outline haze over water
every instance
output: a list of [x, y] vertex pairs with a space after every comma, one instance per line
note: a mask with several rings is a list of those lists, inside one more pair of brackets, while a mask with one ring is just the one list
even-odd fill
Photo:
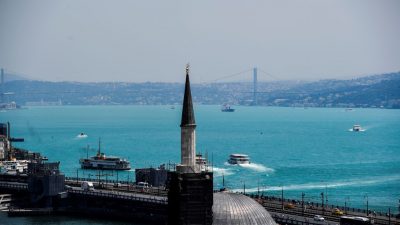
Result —
[[[222, 174], [224, 174], [227, 187], [235, 191], [242, 191], [245, 183], [246, 192], [257, 192], [258, 188], [265, 194], [279, 196], [282, 185], [286, 197], [301, 199], [301, 192], [306, 192], [305, 201], [320, 202], [320, 192], [328, 192], [328, 203], [344, 205], [345, 200], [350, 207], [365, 208], [365, 196], [368, 195], [370, 208], [385, 212], [390, 206], [392, 211], [397, 212], [400, 193], [400, 110], [372, 109], [354, 109], [350, 111], [337, 108], [307, 108], [237, 107], [235, 113], [221, 113], [219, 106], [195, 105], [196, 121], [197, 151], [208, 154], [214, 165], [214, 189], [222, 188]], [[128, 158], [131, 162], [133, 168], [156, 167], [163, 163], [180, 162], [180, 106], [173, 110], [168, 106], [63, 106], [61, 107], [39, 107], [0, 113], [0, 122], [10, 121], [12, 128], [12, 137], [25, 137], [25, 142], [14, 145], [39, 152], [48, 157], [50, 161], [60, 161], [62, 170], [68, 176], [75, 176], [78, 169], [79, 176], [89, 177], [89, 172], [80, 169], [79, 159], [87, 156], [86, 146], [90, 145], [89, 156], [95, 154], [99, 136], [102, 141], [102, 150], [108, 155], [115, 155]], [[241, 153], [250, 155], [251, 164], [247, 166], [233, 166], [226, 163], [230, 153]], [[132, 179], [134, 170], [127, 172], [119, 172], [118, 180]], [[355, 124], [359, 124], [366, 130], [362, 132], [348, 131]], [[75, 137], [82, 131], [89, 136], [82, 139]], [[117, 179], [116, 173], [107, 179]]]

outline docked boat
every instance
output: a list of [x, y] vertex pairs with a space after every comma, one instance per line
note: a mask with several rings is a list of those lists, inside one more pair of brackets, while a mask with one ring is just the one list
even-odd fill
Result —
[[198, 154], [200, 153], [196, 154], [196, 165], [198, 165], [200, 169], [200, 171], [206, 171], [207, 169], [207, 159], [202, 156], [202, 154]]
[[221, 109], [222, 112], [233, 112], [236, 110], [232, 108], [231, 109], [230, 105], [226, 104], [224, 104]]
[[242, 154], [231, 154], [228, 160], [228, 163], [231, 164], [235, 165], [236, 164], [250, 164], [250, 159], [248, 155]]
[[15, 174], [26, 173], [28, 166], [28, 160], [14, 160], [12, 161], [1, 161], [0, 164], [0, 173], [5, 174]]
[[131, 168], [130, 163], [128, 160], [115, 156], [107, 156], [103, 153], [100, 150], [100, 141], [99, 144], [99, 148], [96, 155], [89, 158], [86, 158], [80, 159], [80, 164], [82, 169], [93, 169], [112, 170], [130, 170]]
[[352, 131], [353, 131], [357, 132], [362, 130], [361, 126], [359, 125], [353, 125]]

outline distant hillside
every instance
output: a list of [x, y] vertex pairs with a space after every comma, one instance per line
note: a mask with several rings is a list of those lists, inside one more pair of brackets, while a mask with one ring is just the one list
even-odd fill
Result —
[[29, 79], [21, 75], [13, 74], [5, 72], [4, 75], [4, 81], [6, 82], [18, 80], [27, 80]]
[[[371, 107], [400, 108], [400, 72], [387, 74], [371, 76], [348, 80], [324, 80], [313, 82], [280, 81], [272, 82], [263, 82], [258, 84], [257, 105], [275, 106], [318, 107]], [[39, 101], [48, 102], [56, 102], [60, 101], [64, 104], [75, 105], [124, 104], [181, 104], [182, 100], [183, 84], [177, 83], [126, 83], [122, 82], [112, 83], [90, 83], [68, 82], [50, 82], [27, 80], [14, 80], [6, 83], [6, 91], [16, 93], [11, 99], [22, 105], [26, 103]], [[237, 83], [192, 84], [192, 92], [195, 104], [219, 104], [228, 103], [234, 105], [253, 105], [253, 88], [252, 83]]]
[[324, 80], [298, 85], [287, 91], [280, 91], [272, 92], [266, 97], [261, 99], [261, 104], [271, 105], [288, 106], [328, 107], [375, 107], [396, 108], [400, 108], [400, 72], [387, 74], [370, 76], [349, 80]]

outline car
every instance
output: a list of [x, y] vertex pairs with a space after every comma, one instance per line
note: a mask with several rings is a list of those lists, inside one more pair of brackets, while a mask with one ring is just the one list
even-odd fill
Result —
[[315, 221], [324, 221], [325, 220], [324, 217], [323, 217], [320, 215], [315, 215], [314, 218]]
[[149, 189], [149, 184], [146, 182], [138, 182], [136, 186], [136, 187], [142, 191], [147, 191], [148, 187]]
[[294, 204], [290, 203], [286, 203], [288, 204], [285, 204], [285, 208], [290, 209], [291, 209], [295, 208]]
[[92, 182], [84, 181], [81, 183], [81, 188], [85, 191], [94, 191], [94, 186]]
[[344, 214], [343, 211], [339, 210], [341, 209], [335, 208], [332, 213], [334, 215], [342, 216]]

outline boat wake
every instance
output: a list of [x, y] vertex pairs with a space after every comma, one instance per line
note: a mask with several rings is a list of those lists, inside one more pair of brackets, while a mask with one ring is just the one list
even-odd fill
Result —
[[[385, 183], [393, 181], [398, 181], [400, 180], [400, 176], [388, 176], [386, 177], [377, 177], [366, 179], [357, 179], [346, 181], [338, 181], [330, 183], [314, 183], [296, 184], [283, 186], [284, 191], [285, 190], [311, 190], [316, 189], [333, 188], [337, 188], [351, 186], [372, 186], [381, 183]], [[282, 190], [282, 186], [270, 186], [272, 187], [260, 188], [261, 191], [278, 191]], [[257, 192], [258, 188], [257, 187], [253, 188], [246, 189], [246, 191], [251, 192]], [[242, 189], [235, 189], [234, 192], [238, 192], [242, 191]]]
[[221, 168], [213, 167], [214, 177], [219, 177], [225, 175], [223, 176], [227, 176], [235, 174], [235, 173], [232, 169], [228, 168]]
[[238, 166], [242, 168], [249, 169], [258, 172], [269, 172], [271, 173], [275, 171], [273, 168], [269, 168], [261, 164], [252, 163], [248, 164], [237, 164], [233, 165], [228, 163], [229, 162], [225, 162], [224, 165], [229, 166]]
[[274, 172], [274, 169], [266, 167], [264, 165], [253, 163], [249, 163], [251, 164], [238, 164], [240, 167], [252, 170], [259, 172]]

